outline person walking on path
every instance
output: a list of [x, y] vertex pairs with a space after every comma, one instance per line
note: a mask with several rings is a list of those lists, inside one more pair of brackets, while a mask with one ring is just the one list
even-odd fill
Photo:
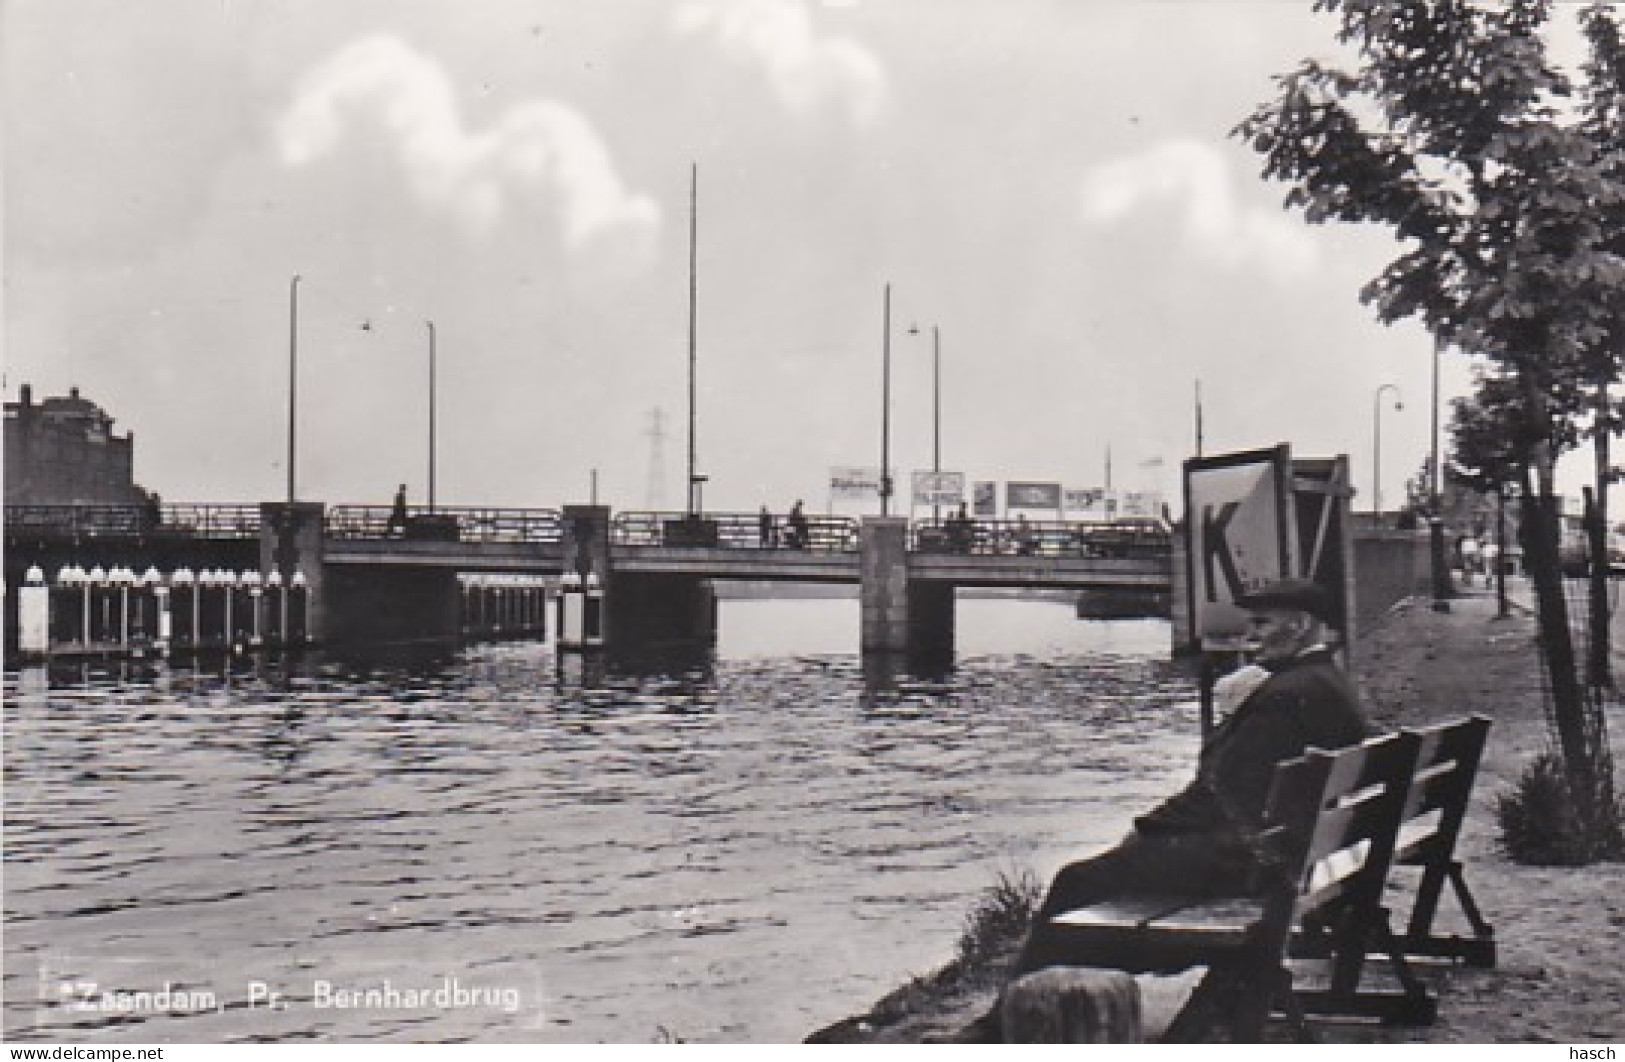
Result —
[[[1066, 947], [1049, 923], [1056, 914], [1117, 898], [1156, 893], [1202, 898], [1247, 895], [1259, 860], [1258, 830], [1275, 763], [1301, 755], [1309, 746], [1332, 749], [1362, 742], [1371, 731], [1350, 683], [1336, 665], [1327, 639], [1334, 608], [1326, 590], [1310, 581], [1287, 579], [1271, 584], [1237, 600], [1248, 611], [1257, 661], [1226, 677], [1215, 691], [1220, 706], [1235, 706], [1201, 750], [1193, 782], [1133, 822], [1133, 829], [1122, 842], [1098, 855], [1066, 865], [1055, 876], [1033, 919], [1009, 979], [1056, 964], [1102, 966], [1144, 973], [1132, 951], [1086, 955]], [[965, 1030], [964, 1040], [996, 1043], [1002, 1036], [998, 1002]]]

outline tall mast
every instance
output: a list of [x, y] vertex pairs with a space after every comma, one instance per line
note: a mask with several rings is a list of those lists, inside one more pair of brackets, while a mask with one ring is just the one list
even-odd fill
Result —
[[889, 437], [890, 419], [890, 340], [891, 286], [889, 282], [884, 287], [883, 316], [883, 369], [882, 392], [882, 423], [880, 489], [881, 516], [889, 515], [889, 502], [892, 486], [890, 479]]
[[1203, 419], [1201, 388], [1201, 382], [1199, 378], [1195, 382], [1195, 399], [1194, 408], [1195, 430], [1195, 456], [1202, 457], [1204, 442]]
[[697, 163], [691, 163], [689, 275], [689, 330], [688, 334], [689, 384], [688, 461], [687, 511], [689, 515], [697, 514], [696, 441], [697, 394], [696, 389], [697, 351], [696, 314], [697, 290]]

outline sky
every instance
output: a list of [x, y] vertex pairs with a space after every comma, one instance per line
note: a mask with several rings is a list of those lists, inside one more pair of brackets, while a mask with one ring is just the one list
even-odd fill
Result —
[[[1349, 455], [1359, 510], [1371, 507], [1378, 432], [1383, 502], [1392, 508], [1429, 449], [1433, 343], [1417, 324], [1380, 325], [1357, 291], [1402, 249], [1384, 230], [1307, 226], [1231, 131], [1303, 57], [1335, 57], [1334, 20], [1297, 0], [259, 0], [9, 0], [0, 10], [4, 100], [4, 391], [10, 401], [27, 382], [37, 398], [76, 386], [135, 437], [136, 480], [173, 502], [278, 500], [286, 495], [289, 391], [297, 394], [296, 494], [331, 504], [387, 504], [402, 481], [413, 504], [426, 500], [432, 400], [437, 504], [548, 508], [595, 498], [618, 509], [684, 508], [692, 378], [695, 464], [708, 510], [826, 509], [831, 468], [879, 466], [884, 433], [900, 483], [933, 460], [972, 479], [1179, 492], [1181, 462], [1195, 453], [1198, 399], [1206, 455], [1288, 442], [1297, 456]], [[1467, 359], [1452, 351], [1441, 359], [1441, 402], [1467, 389]], [[882, 430], [889, 346], [889, 434]]]

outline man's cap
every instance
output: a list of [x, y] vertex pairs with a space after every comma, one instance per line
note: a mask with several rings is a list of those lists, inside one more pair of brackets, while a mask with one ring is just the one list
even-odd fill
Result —
[[1328, 624], [1336, 625], [1331, 595], [1323, 586], [1309, 580], [1289, 578], [1267, 584], [1236, 599], [1237, 605], [1249, 609], [1291, 609], [1304, 612]]

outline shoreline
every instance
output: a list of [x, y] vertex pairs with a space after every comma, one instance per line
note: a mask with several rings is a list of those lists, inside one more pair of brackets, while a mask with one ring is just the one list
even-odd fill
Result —
[[[1500, 848], [1496, 801], [1513, 787], [1526, 765], [1549, 745], [1533, 616], [1520, 607], [1499, 618], [1493, 589], [1480, 585], [1459, 588], [1448, 612], [1434, 612], [1425, 597], [1402, 600], [1355, 643], [1360, 696], [1372, 722], [1385, 727], [1420, 725], [1480, 712], [1494, 721], [1457, 851], [1470, 890], [1495, 931], [1499, 959], [1492, 970], [1432, 963], [1417, 968], [1439, 1000], [1439, 1019], [1430, 1027], [1408, 1028], [1318, 1019], [1310, 1024], [1325, 1042], [1368, 1043], [1571, 1042], [1625, 1039], [1625, 972], [1617, 958], [1625, 948], [1625, 863], [1600, 863], [1584, 867], [1538, 867], [1513, 863]], [[993, 1002], [1013, 938], [994, 957], [972, 965], [957, 961], [905, 984], [860, 1013], [810, 1033], [805, 1042], [898, 1044], [947, 1042]], [[1191, 974], [1172, 978], [1141, 978], [1148, 1038], [1159, 1032], [1195, 981]], [[1464, 933], [1467, 924], [1448, 894], [1440, 906], [1439, 929]], [[1619, 763], [1625, 715], [1617, 701], [1608, 711], [1610, 741]], [[1394, 909], [1408, 911], [1412, 875], [1396, 875]], [[1137, 809], [1123, 808], [1125, 822]]]

